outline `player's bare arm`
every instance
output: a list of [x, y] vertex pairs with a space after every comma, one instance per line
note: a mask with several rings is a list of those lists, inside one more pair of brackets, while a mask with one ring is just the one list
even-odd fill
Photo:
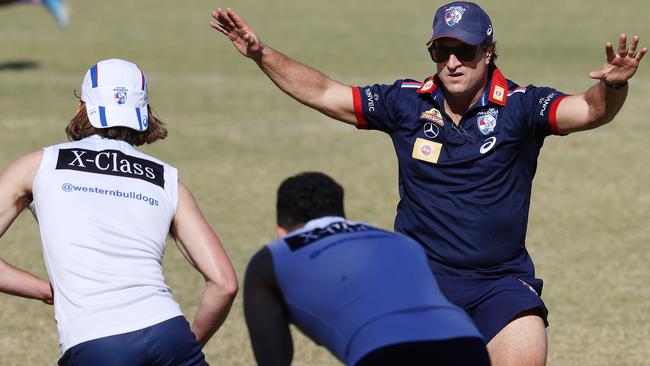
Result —
[[263, 248], [252, 257], [247, 268], [244, 283], [244, 312], [251, 343], [256, 360], [259, 365], [290, 365], [293, 357], [293, 345], [289, 325], [290, 320], [288, 311], [283, 301], [275, 275], [272, 256], [267, 248]]
[[238, 290], [237, 280], [235, 271], [218, 237], [205, 219], [191, 193], [182, 182], [179, 182], [179, 197], [177, 211], [172, 226], [172, 233], [180, 250], [190, 263], [195, 268], [203, 275], [206, 282], [206, 287], [202, 295], [196, 315], [191, 328], [199, 342], [204, 345], [225, 321]]
[[567, 97], [560, 102], [557, 112], [557, 125], [560, 133], [567, 133], [595, 128], [610, 122], [620, 110], [626, 98], [628, 89], [627, 82], [635, 74], [642, 59], [648, 51], [647, 47], [639, 48], [639, 37], [634, 35], [628, 48], [626, 34], [620, 34], [616, 52], [611, 42], [607, 42], [605, 46], [606, 61], [601, 70], [593, 71], [588, 75], [592, 78], [600, 81], [585, 92]]
[[[21, 157], [11, 164], [5, 171], [0, 174], [0, 238], [23, 209], [31, 203], [31, 188], [42, 157], [42, 150]], [[49, 282], [13, 266], [0, 258], [0, 291], [13, 295], [40, 300], [48, 304], [52, 304], [53, 300], [52, 290]]]
[[352, 87], [333, 80], [321, 72], [309, 66], [302, 64], [267, 46], [263, 43], [248, 24], [232, 10], [218, 8], [211, 13], [215, 21], [209, 23], [212, 27], [228, 37], [238, 51], [243, 55], [255, 61], [263, 72], [283, 91], [301, 103], [313, 108], [330, 117], [353, 125], [357, 124], [354, 112]]

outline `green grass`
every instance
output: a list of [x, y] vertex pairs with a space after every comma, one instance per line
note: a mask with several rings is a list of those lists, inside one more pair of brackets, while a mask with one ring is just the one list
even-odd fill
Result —
[[[278, 183], [287, 176], [305, 170], [323, 170], [345, 185], [348, 216], [391, 229], [397, 201], [397, 164], [389, 139], [381, 133], [359, 131], [331, 120], [289, 99], [266, 79], [253, 63], [241, 58], [226, 39], [207, 26], [211, 8], [230, 5], [246, 17], [266, 43], [349, 84], [383, 83], [402, 77], [421, 79], [434, 71], [425, 51], [433, 13], [440, 3], [418, 0], [401, 5], [392, 1], [227, 1], [216, 3], [203, 0], [192, 1], [150, 0], [84, 1], [71, 1], [72, 21], [69, 30], [59, 31], [44, 10], [37, 6], [14, 6], [0, 9], [0, 66], [13, 62], [33, 63], [37, 67], [20, 70], [0, 69], [0, 168], [27, 152], [65, 139], [63, 129], [77, 107], [73, 91], [79, 89], [85, 70], [99, 59], [118, 57], [137, 62], [150, 77], [150, 101], [169, 128], [170, 138], [143, 150], [178, 166], [181, 176], [198, 199], [205, 214], [223, 240], [241, 279], [248, 259], [260, 246], [273, 238], [274, 196]], [[650, 113], [650, 71], [647, 58], [630, 85], [629, 99], [615, 122], [596, 131], [548, 139], [541, 156], [534, 189], [527, 243], [540, 277], [545, 280], [544, 298], [550, 310], [549, 365], [650, 365], [650, 302], [649, 271], [650, 173], [647, 167], [650, 157], [647, 117]], [[587, 73], [603, 65], [605, 41], [616, 41], [619, 32], [638, 33], [644, 45], [650, 45], [647, 1], [542, 1], [493, 0], [480, 2], [493, 18], [500, 57], [498, 64], [507, 77], [522, 84], [550, 85], [570, 93], [578, 93], [592, 84]], [[0, 294], [0, 365], [53, 365], [59, 356], [57, 336], [51, 306]], [[239, 297], [225, 325], [204, 349], [209, 362], [221, 365], [253, 365]], [[0, 240], [0, 258], [44, 276], [39, 234], [34, 218], [24, 213]], [[192, 271], [171, 242], [165, 260], [165, 275], [187, 317], [193, 316], [202, 286], [201, 277]], [[296, 332], [295, 365], [337, 365], [333, 357]]]

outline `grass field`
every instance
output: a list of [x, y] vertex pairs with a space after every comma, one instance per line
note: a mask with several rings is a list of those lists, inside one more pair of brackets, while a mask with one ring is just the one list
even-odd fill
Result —
[[[225, 1], [119, 0], [113, 1], [73, 0], [71, 27], [61, 32], [41, 7], [20, 5], [0, 9], [0, 168], [21, 155], [65, 139], [64, 128], [76, 109], [75, 89], [79, 90], [85, 70], [100, 59], [116, 57], [136, 61], [150, 78], [150, 101], [169, 128], [169, 139], [142, 149], [178, 167], [183, 180], [192, 189], [205, 214], [223, 240], [242, 281], [247, 260], [260, 246], [274, 238], [274, 190], [284, 177], [304, 170], [323, 170], [345, 185], [348, 216], [391, 229], [397, 201], [397, 164], [389, 139], [381, 133], [357, 131], [295, 103], [274, 87], [253, 63], [240, 57], [227, 40], [208, 26], [210, 10], [218, 6], [234, 8], [251, 23], [265, 42], [339, 80], [358, 85], [389, 82], [402, 77], [422, 79], [434, 71], [423, 46], [429, 35], [433, 12], [442, 2], [411, 0], [400, 6], [392, 0], [331, 1]], [[614, 123], [594, 131], [546, 139], [535, 181], [527, 244], [545, 285], [543, 297], [550, 311], [549, 365], [650, 365], [650, 189], [650, 125], [650, 59], [646, 59], [631, 84], [627, 103]], [[605, 41], [616, 41], [621, 31], [640, 35], [643, 45], [650, 46], [649, 3], [645, 0], [542, 1], [492, 0], [480, 2], [493, 19], [500, 58], [498, 63], [505, 76], [522, 84], [550, 85], [569, 93], [581, 92], [593, 83], [586, 75], [603, 64]], [[59, 357], [58, 340], [51, 306], [0, 294], [0, 365], [53, 365]], [[225, 325], [205, 348], [207, 358], [214, 365], [253, 365], [239, 296]], [[45, 275], [35, 219], [25, 212], [0, 241], [0, 257], [23, 268]], [[193, 316], [203, 283], [170, 242], [165, 261], [165, 275], [187, 317]], [[337, 365], [333, 357], [296, 332], [295, 365]]]

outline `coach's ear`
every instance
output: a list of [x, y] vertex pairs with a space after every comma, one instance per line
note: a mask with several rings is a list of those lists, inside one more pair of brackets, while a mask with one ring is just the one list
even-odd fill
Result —
[[276, 235], [278, 238], [286, 236], [288, 233], [288, 231], [284, 228], [280, 226], [276, 226], [275, 233], [276, 231]]
[[493, 45], [489, 47], [488, 48], [485, 52], [485, 64], [488, 65], [489, 65], [492, 59], [494, 52], [494, 45]]

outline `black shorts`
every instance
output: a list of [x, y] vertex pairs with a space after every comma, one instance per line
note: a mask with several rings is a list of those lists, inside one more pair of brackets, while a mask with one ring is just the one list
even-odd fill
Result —
[[477, 337], [465, 337], [463, 338], [457, 338], [433, 341], [425, 341], [404, 343], [387, 346], [375, 350], [364, 356], [355, 366], [396, 366], [400, 365], [417, 366], [455, 366], [459, 365], [490, 366], [489, 358], [484, 344], [482, 339]]

